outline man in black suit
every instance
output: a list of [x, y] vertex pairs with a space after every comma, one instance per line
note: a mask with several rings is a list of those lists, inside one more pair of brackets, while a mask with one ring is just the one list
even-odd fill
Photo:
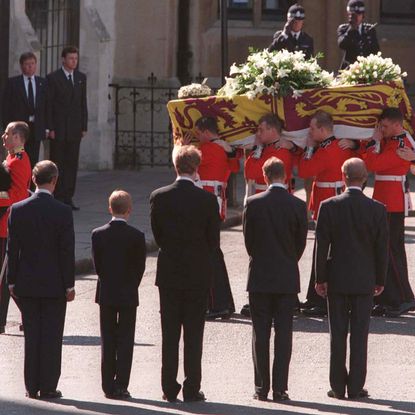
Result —
[[268, 49], [270, 52], [285, 49], [290, 52], [301, 51], [304, 53], [306, 60], [312, 57], [314, 53], [314, 46], [312, 37], [302, 30], [303, 28], [305, 16], [305, 10], [300, 4], [293, 4], [288, 10], [287, 17], [287, 21], [283, 29], [278, 31], [274, 35], [273, 40]]
[[206, 396], [200, 390], [203, 337], [208, 291], [212, 283], [213, 271], [212, 261], [214, 252], [219, 249], [220, 216], [217, 201], [214, 195], [195, 186], [194, 182], [201, 159], [201, 152], [194, 147], [185, 145], [175, 149], [173, 159], [178, 178], [173, 184], [154, 191], [150, 198], [152, 230], [156, 241], [160, 248], [158, 257], [156, 283], [159, 288], [162, 332], [162, 379], [163, 399], [175, 402], [181, 386], [177, 381], [179, 342], [182, 328], [184, 341], [184, 372], [183, 395], [184, 401], [204, 401]]
[[[361, 190], [367, 178], [367, 172], [364, 162], [357, 158], [351, 158], [343, 164], [342, 171], [347, 190], [341, 195], [328, 199], [321, 204], [316, 231], [315, 269], [316, 275], [316, 290], [319, 295], [328, 298], [328, 306], [331, 342], [330, 367], [330, 381], [331, 389], [328, 393], [329, 397], [343, 399], [347, 390], [348, 398], [354, 399], [368, 396], [367, 390], [363, 389], [366, 377], [367, 359], [367, 347], [370, 318], [373, 305], [373, 296], [380, 295], [384, 287], [387, 270], [388, 246], [388, 233], [386, 209], [382, 204], [365, 196]], [[350, 325], [350, 365], [348, 373], [346, 366], [347, 336]]]
[[96, 301], [100, 306], [100, 319], [102, 354], [101, 364], [102, 388], [107, 398], [114, 399], [125, 399], [131, 396], [128, 390], [133, 354], [137, 305], [138, 307], [138, 288], [145, 270], [146, 250], [144, 233], [127, 224], [132, 208], [132, 200], [130, 194], [121, 190], [115, 190], [109, 198], [109, 210], [112, 215], [112, 220], [107, 224], [92, 231], [92, 250], [95, 268], [98, 275]]
[[24, 147], [30, 159], [32, 169], [38, 161], [41, 141], [46, 138], [47, 131], [46, 114], [46, 81], [45, 79], [35, 75], [37, 68], [37, 60], [36, 55], [31, 52], [26, 52], [21, 55], [19, 61], [22, 73], [21, 75], [9, 78], [4, 90], [2, 106], [2, 116], [3, 128], [5, 129], [8, 124], [14, 121], [24, 121], [28, 124], [30, 131], [29, 138], [26, 142]]
[[274, 358], [272, 378], [273, 401], [288, 400], [288, 376], [292, 347], [293, 311], [297, 301], [297, 295], [300, 291], [300, 282], [298, 264], [305, 248], [308, 226], [306, 204], [288, 192], [285, 183], [286, 177], [284, 163], [276, 157], [272, 157], [264, 163], [263, 171], [268, 190], [248, 198], [243, 217], [243, 225], [246, 249], [249, 255], [248, 292], [253, 328], [253, 357], [255, 373], [255, 391], [254, 398], [262, 401], [266, 400], [270, 387], [269, 348], [271, 329], [273, 322], [275, 330]]
[[65, 47], [62, 52], [62, 67], [47, 76], [48, 84], [48, 119], [50, 131], [49, 135], [50, 141], [50, 157], [57, 165], [60, 171], [59, 178], [55, 193], [57, 199], [71, 206], [74, 211], [79, 209], [73, 202], [76, 184], [81, 138], [86, 134], [88, 118], [87, 103], [87, 82], [85, 74], [77, 70], [79, 53], [76, 47]]
[[75, 298], [74, 281], [74, 229], [71, 209], [53, 198], [52, 194], [58, 178], [58, 170], [55, 164], [50, 161], [43, 161], [36, 164], [33, 170], [33, 180], [36, 185], [36, 191], [31, 197], [13, 205], [9, 217], [9, 230], [7, 251], [8, 259], [7, 279], [11, 296], [19, 299], [24, 324], [25, 346], [24, 376], [27, 396], [36, 399], [40, 390], [40, 397], [46, 399], [60, 398], [62, 394], [56, 389], [60, 377], [62, 342], [67, 301], [71, 301]]

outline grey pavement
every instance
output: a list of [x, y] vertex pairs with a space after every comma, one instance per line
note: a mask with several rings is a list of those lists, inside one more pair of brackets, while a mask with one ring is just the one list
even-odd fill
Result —
[[[166, 167], [157, 167], [155, 168], [144, 168], [138, 171], [124, 170], [89, 172], [80, 172], [78, 176], [77, 189], [74, 201], [82, 208], [74, 213], [76, 248], [76, 268], [78, 274], [92, 271], [90, 234], [93, 229], [104, 224], [110, 220], [110, 216], [108, 212], [108, 197], [113, 190], [122, 188], [132, 194], [133, 201], [133, 211], [129, 222], [145, 233], [148, 251], [154, 251], [156, 247], [151, 230], [149, 214], [149, 197], [152, 191], [159, 187], [169, 184], [174, 180], [175, 176], [173, 169]], [[229, 208], [228, 217], [225, 227], [240, 222], [241, 208]], [[237, 192], [240, 206], [243, 199], [243, 178], [240, 173], [237, 177]]]

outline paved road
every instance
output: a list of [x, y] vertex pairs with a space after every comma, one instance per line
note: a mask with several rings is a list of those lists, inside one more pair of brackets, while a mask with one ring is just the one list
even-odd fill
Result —
[[[205, 330], [204, 367], [202, 388], [208, 398], [206, 403], [171, 405], [161, 401], [160, 378], [160, 329], [157, 291], [154, 285], [156, 260], [154, 254], [148, 258], [146, 272], [140, 291], [141, 304], [138, 311], [134, 363], [130, 386], [133, 399], [128, 402], [109, 401], [103, 397], [100, 387], [100, 345], [97, 307], [93, 302], [96, 279], [94, 275], [79, 277], [77, 284], [77, 300], [68, 306], [63, 352], [63, 365], [60, 386], [65, 398], [53, 404], [24, 398], [23, 369], [23, 339], [17, 328], [19, 319], [14, 305], [11, 314], [11, 324], [6, 335], [0, 336], [0, 415], [41, 414], [106, 414], [145, 415], [170, 414], [249, 415], [302, 414], [343, 414], [352, 415], [415, 414], [415, 313], [396, 319], [375, 318], [372, 322], [369, 349], [369, 365], [367, 385], [372, 398], [363, 402], [339, 401], [327, 399], [329, 342], [327, 321], [323, 319], [307, 319], [298, 316], [295, 321], [294, 346], [290, 376], [289, 391], [292, 401], [286, 404], [264, 403], [253, 400], [253, 373], [251, 357], [251, 323], [239, 315], [229, 321], [208, 322]], [[246, 300], [245, 287], [247, 263], [240, 226], [222, 232], [222, 244], [238, 311]], [[407, 246], [412, 284], [415, 288], [415, 255], [413, 247], [415, 240], [415, 221], [412, 217], [407, 224]], [[309, 233], [310, 242], [301, 261], [302, 286], [306, 287], [310, 268], [313, 232]]]

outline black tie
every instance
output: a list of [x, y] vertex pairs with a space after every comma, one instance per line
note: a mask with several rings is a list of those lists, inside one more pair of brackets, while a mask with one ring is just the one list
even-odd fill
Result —
[[73, 87], [72, 74], [70, 74], [68, 75], [68, 79], [69, 81], [71, 86]]
[[34, 93], [33, 88], [32, 81], [30, 77], [28, 79], [28, 101], [30, 110], [30, 114], [31, 116], [34, 115], [35, 111]]

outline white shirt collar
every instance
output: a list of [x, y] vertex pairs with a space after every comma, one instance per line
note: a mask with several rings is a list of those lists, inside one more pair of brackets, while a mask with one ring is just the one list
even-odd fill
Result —
[[348, 186], [347, 188], [349, 189], [362, 191], [362, 188], [358, 186]]
[[287, 186], [285, 184], [281, 183], [273, 183], [269, 185], [268, 189], [275, 188], [281, 188], [286, 190], [287, 188]]
[[73, 80], [73, 75], [74, 71], [69, 72], [64, 68], [66, 67], [62, 66], [62, 69], [65, 74], [65, 75], [67, 79], [69, 75], [71, 75]]
[[362, 34], [362, 30], [363, 24], [362, 22], [358, 27], [359, 34]]
[[49, 190], [45, 189], [37, 188], [35, 191], [35, 193], [43, 193], [47, 194], [52, 195], [52, 194]]
[[294, 38], [298, 39], [301, 33], [301, 31], [297, 32], [291, 31], [291, 34]]
[[122, 218], [114, 217], [114, 215], [111, 219], [111, 222], [114, 221], [126, 222], [125, 223], [127, 222], [126, 219]]
[[183, 176], [179, 176], [181, 175], [177, 176], [176, 181], [184, 180], [189, 181], [193, 183], [194, 183], [194, 180], [189, 177]]

